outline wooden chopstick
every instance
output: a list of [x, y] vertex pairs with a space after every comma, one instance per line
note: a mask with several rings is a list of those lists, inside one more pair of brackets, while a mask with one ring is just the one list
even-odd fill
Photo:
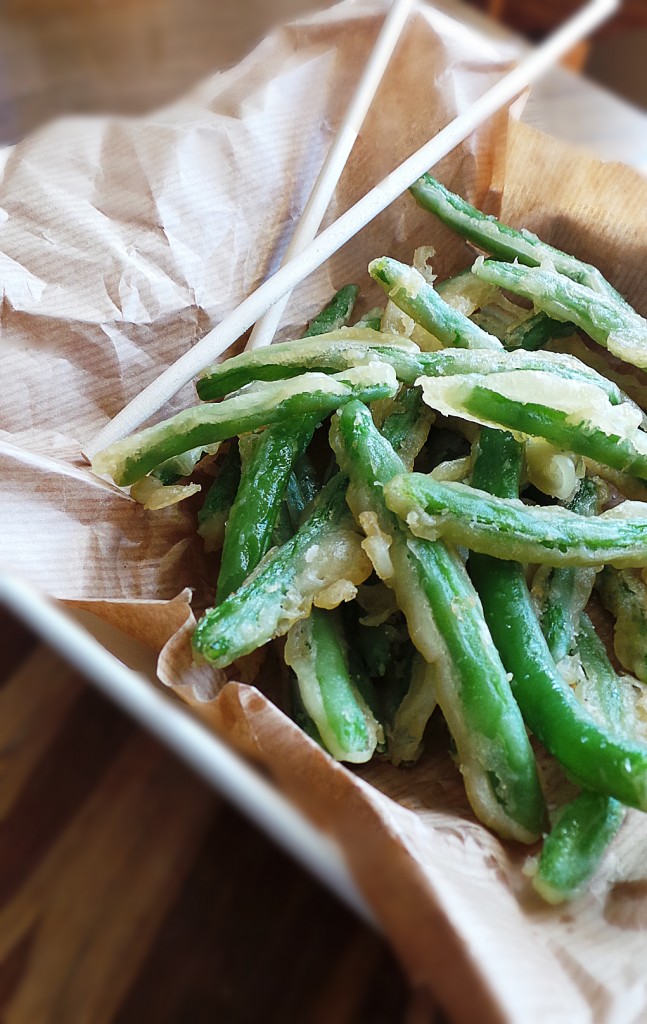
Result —
[[577, 43], [613, 14], [619, 6], [619, 0], [590, 0], [584, 7], [463, 112], [407, 159], [320, 234], [300, 253], [289, 260], [251, 294], [227, 317], [140, 393], [85, 446], [84, 453], [90, 459], [100, 450], [128, 435], [153, 415], [206, 365], [224, 352], [280, 298], [294, 288], [372, 220], [431, 167], [447, 155], [479, 126], [543, 74]]
[[[282, 260], [282, 265], [302, 251], [316, 236], [365, 118], [405, 24], [415, 0], [394, 0], [385, 20], [342, 123], [320, 171], [308, 201]], [[290, 296], [289, 290], [264, 315], [255, 325], [246, 348], [255, 349], [271, 344]]]

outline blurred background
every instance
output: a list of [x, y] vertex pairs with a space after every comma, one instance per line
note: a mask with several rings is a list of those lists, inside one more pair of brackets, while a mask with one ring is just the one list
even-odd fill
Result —
[[[234, 5], [217, 0], [4, 0], [0, 4], [0, 145], [13, 142], [57, 114], [102, 112], [139, 113], [171, 101], [207, 75], [239, 61], [275, 24], [310, 9], [332, 6], [332, 0], [239, 0]], [[647, 0], [625, 0], [621, 13], [586, 48], [573, 55], [572, 65], [637, 105], [647, 108], [647, 76], [643, 73], [647, 51]], [[531, 39], [538, 40], [580, 4], [574, 0], [471, 0], [471, 5]]]

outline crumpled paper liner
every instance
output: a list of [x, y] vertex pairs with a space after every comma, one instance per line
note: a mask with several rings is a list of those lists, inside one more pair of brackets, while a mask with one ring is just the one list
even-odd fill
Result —
[[[194, 621], [186, 587], [198, 608], [210, 599], [216, 567], [195, 536], [195, 502], [148, 514], [115, 488], [93, 477], [78, 455], [84, 442], [148, 382], [224, 316], [276, 266], [378, 30], [385, 4], [348, 3], [277, 32], [236, 69], [211, 79], [183, 102], [146, 119], [72, 119], [46, 128], [0, 156], [0, 270], [4, 296], [0, 311], [0, 559], [53, 594], [100, 615], [160, 650], [160, 675], [237, 747], [263, 763], [290, 798], [339, 841], [362, 890], [415, 984], [432, 990], [456, 1021], [626, 1022], [644, 1020], [647, 1012], [641, 933], [647, 926], [646, 817], [632, 812], [587, 896], [566, 908], [546, 908], [535, 896], [520, 871], [526, 851], [496, 839], [473, 819], [442, 733], [434, 734], [423, 760], [414, 769], [397, 769], [379, 760], [352, 772], [330, 760], [253, 687], [224, 682], [223, 677], [191, 665], [189, 640]], [[437, 168], [442, 180], [478, 204], [497, 209], [497, 187], [504, 169], [503, 216], [596, 263], [644, 311], [642, 279], [647, 186], [627, 168], [601, 165], [513, 122], [505, 169], [507, 120], [502, 113]], [[401, 43], [339, 188], [330, 218], [338, 214], [502, 74], [513, 52], [494, 48], [437, 11], [419, 11]], [[409, 260], [415, 245], [432, 242], [438, 247], [437, 271], [444, 275], [469, 262], [464, 245], [404, 196], [298, 289], [284, 319], [283, 335], [298, 331], [334, 289], [349, 280], [360, 280], [367, 308], [377, 296], [363, 271], [369, 259], [383, 253]], [[189, 387], [163, 413], [195, 400]]]

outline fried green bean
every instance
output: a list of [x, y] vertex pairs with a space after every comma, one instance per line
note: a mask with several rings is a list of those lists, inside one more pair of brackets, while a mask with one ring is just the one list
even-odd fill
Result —
[[628, 308], [628, 304], [603, 276], [597, 268], [551, 246], [526, 229], [518, 230], [505, 225], [493, 216], [484, 214], [461, 197], [451, 192], [430, 175], [426, 173], [409, 189], [419, 205], [433, 213], [443, 223], [459, 235], [498, 260], [513, 261], [532, 267], [549, 262], [558, 273], [587, 286], [600, 294], [609, 296], [616, 302]]
[[349, 323], [360, 289], [355, 285], [349, 284], [337, 291], [333, 298], [310, 323], [302, 337], [312, 337], [328, 333], [345, 326]]
[[421, 754], [425, 729], [438, 703], [436, 687], [437, 663], [429, 663], [416, 651], [412, 664], [407, 688], [387, 728], [388, 750], [390, 760], [395, 765], [415, 762]]
[[200, 445], [206, 445], [289, 419], [313, 415], [323, 418], [352, 397], [370, 401], [393, 396], [398, 388], [392, 368], [383, 362], [366, 366], [349, 369], [337, 377], [320, 374], [303, 374], [299, 379], [272, 383], [261, 383], [216, 405], [203, 405], [190, 408], [168, 419], [117, 442], [95, 456], [92, 467], [96, 473], [110, 475], [119, 486], [126, 486], [145, 476], [166, 460]]
[[[537, 578], [533, 583], [533, 596], [539, 603], [541, 628], [556, 664], [571, 653], [578, 632], [581, 614], [589, 599], [595, 578], [595, 570], [552, 569], [542, 582], [540, 594], [536, 590]], [[567, 506], [571, 511], [584, 516], [596, 515], [598, 503], [598, 487], [592, 478], [585, 478], [572, 502]]]
[[[299, 621], [289, 632], [284, 657], [296, 674], [302, 702], [316, 726], [325, 747], [336, 759], [357, 762], [367, 761], [378, 745], [383, 744], [383, 731], [377, 720], [378, 702], [374, 689], [357, 656], [350, 657], [340, 616], [313, 607], [308, 619]], [[387, 420], [394, 443], [413, 458], [426, 438], [430, 423], [419, 393], [406, 390], [393, 399], [391, 414]], [[301, 463], [294, 474], [288, 502], [295, 526], [299, 523], [304, 506], [312, 499], [315, 483], [308, 465]]]
[[355, 595], [356, 586], [370, 576], [370, 564], [360, 545], [361, 540], [345, 502], [347, 480], [338, 473], [320, 492], [308, 516], [292, 538], [281, 547], [271, 550], [255, 571], [238, 589], [219, 605], [207, 610], [198, 624], [193, 637], [193, 647], [196, 655], [220, 669], [276, 637], [284, 635], [295, 622], [307, 617], [313, 604], [331, 608]]
[[[299, 623], [289, 632], [286, 655], [298, 677], [304, 704], [309, 710], [330, 753], [342, 760], [366, 760], [364, 746], [354, 750], [347, 746], [346, 753], [350, 756], [342, 756], [338, 744], [327, 742], [327, 729], [336, 727], [321, 719], [337, 710], [337, 718], [359, 723], [368, 710], [374, 713], [365, 728], [373, 739], [373, 748], [382, 741], [381, 726], [377, 727], [378, 701], [368, 673], [363, 671], [356, 656], [350, 665], [342, 623], [338, 620], [326, 622], [327, 612], [313, 609], [308, 620]], [[426, 439], [431, 421], [422, 402], [419, 390], [403, 389], [392, 402], [383, 430], [406, 464], [410, 465]], [[294, 490], [290, 503], [295, 525], [299, 520], [300, 512], [314, 494], [312, 474], [307, 465], [294, 474]], [[334, 660], [339, 669], [332, 673], [332, 710], [327, 710], [326, 699], [328, 684], [326, 674], [318, 671], [317, 644], [316, 637], [319, 633], [326, 637], [326, 648], [338, 650]], [[420, 695], [416, 706], [419, 714], [425, 710], [424, 698]], [[309, 697], [315, 678], [318, 682], [315, 689], [316, 699]], [[377, 646], [387, 636], [380, 630]], [[355, 700], [357, 693], [365, 698], [363, 702]], [[360, 635], [368, 631], [359, 625]], [[295, 649], [299, 651], [299, 657], [292, 655]], [[407, 751], [413, 749], [410, 739]], [[344, 664], [346, 676], [340, 671]], [[411, 720], [410, 730], [416, 727]], [[390, 737], [389, 750], [394, 741]], [[368, 661], [375, 667], [373, 658]], [[435, 704], [434, 698], [429, 714]]]
[[412, 641], [424, 658], [436, 667], [435, 692], [457, 746], [468, 797], [479, 818], [503, 835], [528, 843], [541, 829], [544, 811], [533, 755], [501, 661], [488, 633], [476, 595], [458, 556], [441, 542], [417, 541], [385, 506], [381, 488], [405, 466], [374, 425], [369, 411], [360, 402], [353, 402], [332, 420], [331, 441], [342, 471], [350, 475], [348, 503], [367, 536], [364, 545], [379, 576], [392, 588], [407, 621]]
[[498, 350], [502, 348], [500, 341], [483, 330], [443, 300], [437, 291], [427, 282], [422, 274], [414, 268], [387, 257], [381, 257], [369, 263], [369, 273], [387, 292], [392, 302], [445, 346], [461, 348]]
[[466, 374], [486, 375], [514, 372], [541, 372], [554, 375], [557, 381], [547, 384], [552, 389], [562, 381], [592, 385], [599, 389], [613, 406], [632, 405], [630, 401], [618, 386], [574, 357], [555, 353], [532, 353], [521, 350], [513, 353], [463, 349], [449, 349], [433, 352], [422, 352], [408, 339], [366, 330], [350, 331], [298, 341], [275, 344], [267, 348], [243, 353], [208, 368], [197, 384], [199, 396], [205, 400], [219, 399], [253, 382], [287, 380], [307, 372], [334, 373], [379, 362], [385, 362], [392, 366], [399, 381], [411, 387], [420, 377], [443, 378]]
[[541, 437], [563, 451], [570, 451], [633, 476], [647, 479], [647, 433], [641, 430], [642, 414], [630, 401], [615, 406], [598, 386], [582, 380], [576, 389], [558, 375], [540, 370], [523, 373], [512, 370], [489, 377], [474, 373], [441, 378], [419, 377], [426, 403], [445, 416], [456, 416], [483, 425], [511, 431], [519, 438]]
[[620, 734], [626, 730], [631, 716], [626, 702], [624, 698], [627, 688], [619, 678], [610, 661], [605, 646], [596, 631], [588, 615], [583, 611], [579, 618], [575, 640], [577, 651], [585, 678], [579, 682], [576, 691], [578, 697], [591, 712], [613, 732]]
[[353, 326], [356, 329], [370, 329], [378, 332], [381, 330], [381, 326], [383, 311], [382, 307], [374, 307], [363, 315]]
[[[624, 819], [626, 809], [611, 797], [585, 790], [561, 809], [549, 834], [546, 838], [533, 875], [533, 886], [547, 902], [555, 904], [577, 897], [584, 889], [597, 869], [611, 840], [615, 837]], [[609, 661], [605, 649], [588, 616], [583, 612], [579, 619], [575, 640], [584, 675], [576, 690], [579, 699], [603, 725], [620, 735], [626, 723], [621, 683]]]
[[547, 903], [556, 904], [575, 898], [583, 891], [597, 869], [611, 841], [617, 833], [624, 819], [626, 809], [617, 800], [585, 789], [573, 800], [562, 807], [550, 832], [545, 839], [533, 879], [533, 886]]
[[336, 373], [382, 360], [400, 368], [400, 374], [405, 374], [411, 383], [420, 370], [420, 364], [410, 359], [400, 359], [400, 353], [416, 356], [419, 352], [418, 347], [406, 338], [358, 327], [339, 330], [326, 335], [275, 344], [261, 349], [247, 351], [206, 368], [196, 382], [197, 395], [205, 402], [229, 395], [254, 382], [287, 380], [305, 373]]
[[285, 649], [285, 660], [297, 676], [303, 705], [314, 723], [325, 747], [337, 760], [358, 763], [370, 760], [382, 735], [382, 730], [362, 696], [351, 674], [347, 646], [339, 613], [314, 608], [308, 618], [300, 620], [290, 629]]
[[[555, 662], [574, 650], [581, 667], [575, 691], [577, 698], [600, 724], [620, 736], [628, 724], [627, 701], [623, 699], [623, 688], [609, 660], [605, 648], [588, 615], [581, 609], [594, 581], [587, 580], [581, 588], [577, 578], [581, 570], [559, 569], [554, 573], [559, 585], [549, 590], [549, 601], [544, 610], [542, 628]], [[559, 903], [576, 897], [587, 887], [624, 818], [624, 807], [614, 799], [585, 790], [562, 808], [546, 839], [532, 875], [532, 886], [548, 903]], [[578, 507], [586, 514], [595, 514], [597, 503], [596, 484], [591, 480], [578, 497]], [[563, 608], [559, 608], [559, 599], [563, 591]], [[572, 588], [567, 587], [569, 574], [572, 578]]]
[[198, 533], [203, 538], [206, 551], [214, 551], [221, 547], [224, 540], [226, 522], [240, 482], [240, 456], [237, 442], [232, 444], [223, 461], [217, 476], [207, 493], [201, 508], [198, 513]]
[[251, 457], [244, 465], [238, 489], [228, 517], [217, 585], [216, 602], [220, 603], [241, 585], [255, 568], [272, 545], [273, 534], [295, 460], [304, 453], [313, 435], [318, 420], [307, 416], [299, 421], [288, 420], [268, 427], [257, 439]]
[[[587, 788], [643, 810], [647, 810], [647, 747], [601, 727], [579, 702], [570, 688], [557, 671], [537, 619], [521, 564], [474, 553], [469, 558], [469, 570], [482, 602], [486, 621], [504, 664], [511, 676], [511, 687], [527, 725], [544, 745], [560, 762], [569, 776]], [[511, 500], [518, 494], [521, 465], [521, 448], [508, 433], [492, 430], [482, 432], [474, 464], [473, 481], [478, 488]]]
[[621, 665], [643, 682], [647, 682], [647, 586], [642, 576], [630, 571], [620, 571], [607, 566], [596, 579], [596, 588], [606, 609], [611, 612], [615, 619], [614, 636], [614, 647], [617, 658]]
[[553, 319], [574, 324], [617, 357], [638, 367], [647, 368], [647, 321], [632, 309], [593, 289], [564, 277], [550, 268], [536, 267], [532, 268], [489, 260], [477, 260], [472, 271], [481, 279], [529, 299]]
[[587, 517], [558, 506], [531, 507], [516, 499], [502, 499], [463, 483], [441, 482], [423, 474], [413, 473], [398, 476], [385, 485], [384, 494], [387, 506], [407, 523], [414, 535], [432, 540], [442, 537], [449, 542], [501, 559], [557, 566], [598, 566], [607, 563], [626, 565], [641, 565], [647, 563], [647, 506], [644, 519], [626, 519], [601, 516]]
[[539, 311], [508, 331], [503, 339], [504, 347], [508, 350], [522, 349], [528, 351], [535, 351], [543, 347], [551, 341], [572, 335], [576, 330], [575, 325], [568, 321], [564, 322], [551, 318], [546, 313]]
[[[377, 704], [370, 683], [347, 645], [343, 620], [339, 613], [312, 607], [308, 617], [300, 620], [292, 626], [287, 635], [284, 657], [294, 674], [293, 697], [294, 719], [333, 756], [339, 760], [360, 763], [367, 761], [383, 743], [383, 729], [373, 711]], [[305, 510], [320, 490], [315, 471], [307, 455], [297, 457], [288, 483], [287, 494], [283, 507], [288, 518], [286, 540], [299, 528]]]

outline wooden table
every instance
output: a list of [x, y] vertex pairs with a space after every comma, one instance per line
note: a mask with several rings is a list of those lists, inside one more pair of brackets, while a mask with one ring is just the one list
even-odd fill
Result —
[[[6, 614], [0, 612], [0, 644], [4, 655], [0, 675], [0, 1018], [10, 1024], [221, 1024], [313, 1022], [317, 1024], [391, 1024], [441, 1020], [437, 1012], [410, 999], [405, 980], [385, 944], [192, 775], [182, 764], [112, 707]], [[8, 0], [0, 10], [0, 143], [14, 141], [49, 117], [67, 111], [141, 111], [167, 101], [216, 68], [239, 58], [272, 22], [315, 4], [310, 0], [246, 0], [246, 8], [197, 0], [113, 0], [108, 4], [76, 0]], [[574, 78], [556, 76], [540, 87], [528, 109], [527, 118], [559, 135], [577, 126], [602, 153], [643, 163], [644, 120], [601, 94], [595, 131], [578, 112], [591, 109], [591, 92]]]

